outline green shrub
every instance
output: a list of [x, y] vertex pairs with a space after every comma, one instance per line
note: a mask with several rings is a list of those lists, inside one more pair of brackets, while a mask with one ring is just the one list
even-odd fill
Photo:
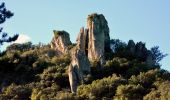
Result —
[[71, 59], [70, 55], [66, 54], [67, 55], [63, 55], [58, 57], [54, 56], [51, 61], [51, 63], [52, 63], [59, 66], [65, 66], [65, 67], [70, 64], [71, 60], [70, 57]]
[[142, 100], [143, 96], [143, 92], [144, 88], [140, 85], [139, 84], [137, 85], [121, 85], [117, 87], [116, 94], [114, 97], [115, 100]]
[[4, 90], [1, 96], [0, 96], [3, 100], [3, 98], [8, 98], [8, 100], [11, 99], [23, 100], [27, 100], [30, 96], [32, 91], [30, 87], [26, 86], [22, 85], [24, 86], [12, 84], [11, 85], [4, 89]]
[[119, 83], [120, 84], [125, 84], [126, 82], [126, 80], [122, 79], [124, 78], [119, 77], [114, 74], [112, 76], [98, 80], [93, 81], [91, 84], [86, 85], [82, 85], [78, 87], [78, 93], [77, 91], [78, 95], [80, 95], [82, 97], [87, 98], [85, 99], [93, 98], [97, 98], [106, 97], [104, 96], [109, 97], [113, 97], [114, 93], [115, 95], [115, 90]]
[[146, 88], [151, 86], [155, 81], [160, 79], [159, 76], [160, 78], [160, 74], [158, 69], [154, 69], [156, 70], [150, 70], [147, 72], [146, 73], [142, 72], [138, 75], [136, 77], [135, 75], [131, 76], [131, 79], [130, 77], [129, 82], [132, 84], [137, 84], [135, 85], [140, 84], [145, 87], [146, 87]]
[[80, 97], [79, 97], [74, 94], [67, 92], [60, 92], [56, 95], [55, 99], [58, 100], [81, 100]]
[[34, 88], [32, 93], [31, 96], [31, 100], [48, 100], [50, 97], [50, 99], [54, 99], [60, 87], [58, 85], [54, 84], [50, 87], [45, 88], [41, 88], [37, 89], [39, 88]]
[[40, 80], [41, 81], [42, 81], [49, 84], [55, 83], [62, 87], [66, 87], [69, 86], [68, 75], [66, 73], [66, 68], [64, 68], [61, 66], [62, 67], [58, 66], [51, 66], [53, 67], [48, 67], [48, 68], [44, 70], [42, 74], [39, 74]]
[[166, 82], [162, 82], [160, 86], [159, 86], [157, 90], [153, 89], [155, 90], [153, 90], [144, 97], [144, 100], [169, 100], [170, 96], [170, 81], [164, 81]]

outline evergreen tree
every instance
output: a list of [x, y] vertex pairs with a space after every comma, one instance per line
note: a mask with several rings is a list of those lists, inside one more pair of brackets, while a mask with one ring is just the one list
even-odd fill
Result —
[[[0, 4], [0, 25], [3, 24], [6, 20], [7, 19], [11, 18], [14, 14], [9, 10], [6, 9], [5, 4], [4, 2]], [[1, 34], [0, 41], [0, 46], [3, 45], [4, 42], [10, 42], [14, 41], [18, 38], [18, 34], [16, 34], [13, 36], [12, 37], [8, 36], [8, 33], [1, 31], [4, 29], [0, 26], [0, 36]]]

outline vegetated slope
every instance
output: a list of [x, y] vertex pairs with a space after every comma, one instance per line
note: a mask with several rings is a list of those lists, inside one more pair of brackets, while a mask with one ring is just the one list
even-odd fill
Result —
[[[169, 83], [170, 85], [170, 74], [167, 70], [160, 69], [160, 65], [159, 62], [165, 55], [159, 51], [158, 47], [154, 47], [150, 50], [146, 48], [143, 42], [134, 43], [131, 39], [127, 44], [119, 40], [111, 40], [111, 46], [113, 52], [106, 52], [106, 63], [103, 68], [99, 68], [98, 62], [91, 63], [91, 75], [88, 75], [85, 79], [85, 83], [84, 83], [78, 87], [77, 94], [70, 93], [70, 89], [69, 84], [67, 70], [68, 66], [70, 63], [70, 55], [55, 56], [55, 50], [50, 49], [49, 45], [43, 45], [41, 44], [37, 45], [33, 45], [29, 42], [24, 44], [14, 44], [8, 47], [6, 51], [0, 56], [0, 76], [1, 74], [0, 83], [0, 92], [1, 90], [0, 99], [3, 100], [13, 99], [20, 100], [40, 100], [38, 99], [45, 100], [51, 99], [62, 100], [85, 100], [83, 99], [100, 100], [102, 99], [107, 100], [111, 100], [113, 99], [118, 100], [122, 100], [126, 99], [131, 100], [143, 100], [141, 99], [149, 100], [153, 100], [157, 99], [168, 100], [170, 92]], [[147, 55], [153, 56], [152, 62], [148, 59]], [[70, 45], [70, 49], [75, 45]]]

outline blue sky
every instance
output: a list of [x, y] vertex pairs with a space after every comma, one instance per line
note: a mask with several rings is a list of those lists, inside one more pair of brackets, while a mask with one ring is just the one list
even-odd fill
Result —
[[[104, 14], [108, 22], [110, 29], [110, 35], [112, 39], [117, 38], [126, 42], [130, 39], [132, 39], [136, 42], [141, 41], [145, 42], [147, 47], [150, 48], [154, 46], [158, 45], [163, 52], [170, 54], [170, 46], [168, 42], [170, 37], [170, 0], [84, 0], [86, 1], [78, 0], [50, 0], [52, 1], [46, 0], [3, 0], [6, 4], [7, 8], [14, 12], [14, 16], [3, 24], [4, 28], [4, 31], [14, 34], [15, 33], [23, 34], [29, 36], [32, 42], [35, 43], [41, 42], [45, 43], [49, 43], [51, 40], [53, 35], [52, 30], [64, 30], [70, 33], [72, 43], [75, 42], [77, 35], [79, 31], [82, 26], [86, 27], [86, 21], [87, 15], [95, 12]], [[166, 56], [161, 63], [162, 64], [162, 68], [166, 69], [170, 71], [170, 56]]]

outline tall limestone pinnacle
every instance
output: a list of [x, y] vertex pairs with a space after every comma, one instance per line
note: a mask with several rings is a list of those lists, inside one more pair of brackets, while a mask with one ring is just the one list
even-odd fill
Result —
[[86, 49], [86, 44], [87, 34], [88, 36], [87, 31], [86, 33], [83, 26], [82, 28], [81, 28], [76, 41], [77, 41], [77, 45], [79, 49], [81, 49], [84, 53]]
[[84, 81], [84, 77], [88, 74], [90, 74], [90, 60], [91, 62], [95, 61], [99, 61], [102, 67], [105, 61], [105, 52], [108, 50], [110, 50], [110, 43], [109, 28], [107, 22], [105, 18], [102, 14], [92, 14], [88, 16], [87, 21], [87, 29], [81, 28], [77, 38], [77, 44], [75, 48], [71, 51], [71, 55], [72, 59], [68, 72], [70, 85], [72, 93], [76, 93], [78, 83], [83, 83]]
[[109, 50], [110, 48], [110, 42], [109, 29], [108, 24], [105, 18], [102, 14], [98, 14], [94, 13], [95, 14], [88, 15], [87, 21], [88, 37], [88, 57], [90, 61], [96, 61], [94, 60], [100, 61], [100, 62], [102, 66], [105, 61], [105, 59], [104, 55], [105, 51]]
[[85, 52], [86, 44], [86, 38], [87, 34], [85, 33], [84, 28], [81, 28], [77, 38], [77, 45], [72, 49], [71, 54], [71, 59], [72, 57], [71, 63], [68, 70], [69, 80], [72, 93], [76, 93], [77, 88], [78, 84], [79, 83], [83, 83], [84, 81], [84, 76], [85, 78], [87, 74], [90, 74], [90, 68], [91, 66], [89, 61], [87, 57]]

